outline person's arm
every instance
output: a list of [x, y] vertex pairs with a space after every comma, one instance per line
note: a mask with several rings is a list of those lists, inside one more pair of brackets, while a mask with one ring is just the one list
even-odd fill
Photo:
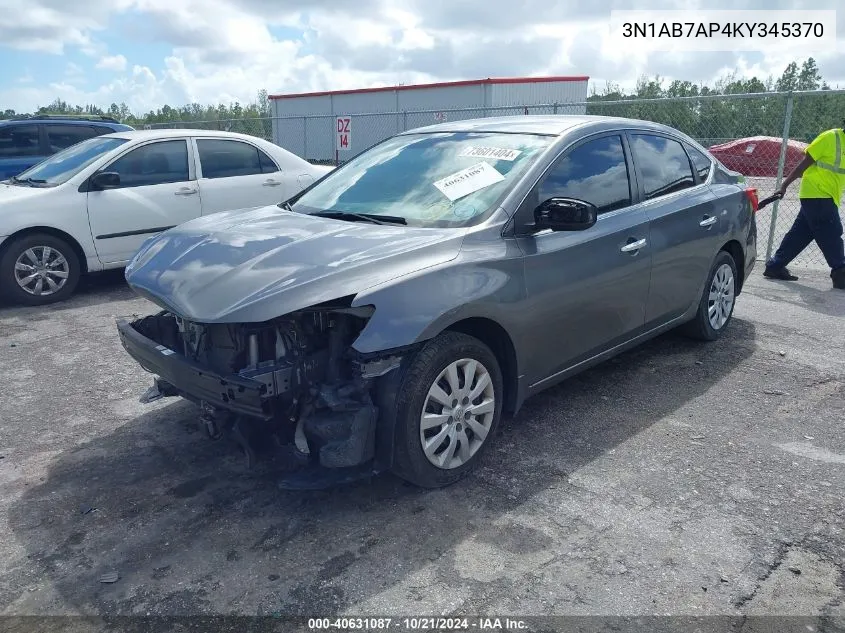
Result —
[[790, 173], [783, 181], [778, 191], [781, 196], [784, 196], [789, 185], [797, 179], [801, 177], [808, 167], [812, 165], [817, 161], [808, 153], [805, 153], [804, 157], [801, 161]]

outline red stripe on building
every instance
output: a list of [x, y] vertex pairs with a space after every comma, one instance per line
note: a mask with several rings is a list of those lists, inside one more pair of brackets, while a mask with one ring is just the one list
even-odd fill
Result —
[[267, 98], [275, 100], [295, 98], [353, 94], [358, 94], [393, 91], [414, 90], [432, 88], [455, 87], [481, 85], [525, 84], [536, 83], [571, 82], [589, 81], [589, 76], [553, 76], [551, 77], [500, 78], [490, 78], [484, 79], [409, 85], [403, 85], [343, 90], [271, 95]]

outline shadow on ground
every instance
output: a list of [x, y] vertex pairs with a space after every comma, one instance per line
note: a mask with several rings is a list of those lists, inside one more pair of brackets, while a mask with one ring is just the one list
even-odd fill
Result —
[[133, 299], [138, 296], [126, 285], [123, 268], [90, 274], [83, 277], [73, 295], [61, 302], [35, 307], [28, 307], [0, 300], [0, 314], [5, 313], [9, 314], [16, 313], [24, 314], [28, 312], [37, 311], [38, 316], [46, 316], [53, 312], [58, 312], [70, 309], [76, 309], [121, 300]]
[[[754, 324], [736, 318], [721, 342], [703, 345], [669, 333], [529, 400], [516, 419], [507, 421], [480, 468], [468, 480], [444, 490], [421, 492], [388, 475], [368, 483], [322, 492], [285, 492], [278, 488], [271, 470], [244, 473], [242, 458], [230, 444], [208, 442], [195, 421], [196, 408], [182, 401], [160, 407], [104, 435], [55, 455], [45, 479], [30, 487], [11, 508], [8, 520], [15, 537], [24, 545], [28, 559], [9, 563], [11, 583], [0, 589], [0, 604], [10, 604], [26, 593], [32, 580], [46, 581], [55, 595], [51, 604], [39, 606], [54, 612], [72, 611], [102, 615], [135, 614], [176, 615], [226, 613], [306, 615], [331, 614], [376, 601], [398, 583], [420, 575], [418, 604], [448, 605], [450, 592], [473, 595], [464, 612], [483, 612], [493, 598], [519, 589], [520, 574], [483, 583], [461, 577], [458, 546], [469, 538], [520, 558], [550, 547], [548, 535], [526, 524], [509, 520], [523, 508], [528, 512], [536, 495], [706, 392], [734, 371], [756, 349]], [[116, 570], [121, 578], [114, 584], [100, 584], [100, 575]]]
[[[819, 315], [829, 317], [845, 317], [845, 291], [833, 287], [829, 276], [805, 270], [795, 270], [795, 274], [800, 278], [796, 281], [786, 281], [761, 278], [761, 282], [755, 289], [754, 294], [758, 297], [776, 302], [780, 304], [786, 303], [799, 308], [805, 308]], [[821, 290], [817, 285], [812, 285], [803, 277], [809, 277], [818, 284], [817, 279], [824, 279]]]

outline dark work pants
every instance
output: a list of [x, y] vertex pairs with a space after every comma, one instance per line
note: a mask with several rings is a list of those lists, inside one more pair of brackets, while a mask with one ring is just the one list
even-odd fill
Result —
[[838, 208], [831, 198], [803, 198], [801, 202], [799, 213], [792, 226], [783, 239], [780, 246], [772, 258], [767, 263], [767, 267], [776, 268], [784, 267], [794, 260], [814, 239], [832, 270], [845, 267], [845, 245], [842, 238], [843, 227]]

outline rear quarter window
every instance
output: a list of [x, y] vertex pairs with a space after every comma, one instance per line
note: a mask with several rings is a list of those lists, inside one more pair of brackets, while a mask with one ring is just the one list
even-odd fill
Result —
[[685, 145], [686, 149], [700, 182], [706, 181], [709, 176], [713, 163], [712, 159], [690, 145]]

